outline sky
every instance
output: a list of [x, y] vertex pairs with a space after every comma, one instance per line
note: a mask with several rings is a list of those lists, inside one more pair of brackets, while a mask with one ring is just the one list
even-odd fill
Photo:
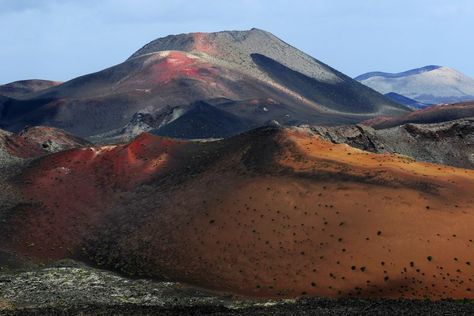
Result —
[[228, 30], [243, 30], [255, 27], [271, 32], [285, 41], [325, 63], [353, 77], [369, 71], [397, 72], [432, 64], [452, 67], [474, 78], [474, 43], [472, 36], [474, 29], [474, 1], [468, 0], [221, 0], [0, 0], [0, 84], [23, 79], [46, 79], [64, 81], [118, 64], [151, 40], [171, 34]]

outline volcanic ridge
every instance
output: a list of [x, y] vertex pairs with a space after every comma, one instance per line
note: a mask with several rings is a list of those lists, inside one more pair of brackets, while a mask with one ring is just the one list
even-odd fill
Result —
[[[240, 120], [246, 122], [247, 130], [264, 125], [269, 121], [276, 121], [281, 125], [314, 124], [330, 125], [356, 123], [381, 115], [401, 115], [410, 112], [408, 108], [391, 100], [291, 46], [269, 33], [258, 29], [246, 31], [229, 31], [213, 33], [194, 33], [169, 36], [155, 40], [136, 52], [125, 62], [99, 72], [83, 76], [39, 92], [18, 98], [8, 95], [0, 103], [0, 126], [4, 129], [16, 132], [28, 125], [44, 125], [59, 128], [78, 136], [96, 140], [107, 137], [126, 142], [141, 132], [156, 128], [142, 123], [132, 126], [137, 115], [145, 113], [162, 119], [156, 125], [164, 126], [185, 113], [194, 109], [196, 102], [204, 101], [225, 112], [238, 116]], [[230, 127], [234, 136], [242, 131], [242, 123]], [[253, 105], [242, 112], [242, 102]], [[179, 129], [172, 134], [184, 134]], [[216, 135], [222, 137], [229, 136], [227, 131], [222, 135]], [[226, 100], [224, 105], [215, 100]], [[166, 116], [171, 111], [174, 115]]]
[[[263, 30], [170, 35], [151, 42], [118, 65], [62, 83], [42, 80], [28, 80], [0, 86], [0, 243], [0, 310], [61, 306], [63, 301], [123, 308], [120, 313], [127, 313], [130, 301], [144, 309], [152, 306], [164, 311], [191, 308], [204, 313], [237, 306], [259, 309], [257, 301], [272, 305], [272, 311], [285, 313], [290, 298], [305, 310], [314, 303], [318, 308], [337, 305], [333, 299], [368, 299], [360, 308], [372, 300], [401, 299], [474, 299], [474, 237], [471, 229], [474, 224], [474, 102], [465, 102], [432, 106], [432, 100], [397, 89], [372, 89], [364, 85], [376, 79], [389, 81], [418, 80], [425, 83], [437, 74], [460, 77], [445, 67], [430, 66], [398, 74], [372, 73], [352, 79]], [[430, 92], [424, 85], [412, 86]], [[304, 300], [322, 298], [319, 302]]]
[[373, 154], [341, 144], [329, 143], [305, 128], [287, 129], [269, 126], [225, 140], [212, 142], [180, 141], [144, 134], [127, 144], [76, 149], [45, 156], [24, 168], [13, 184], [21, 202], [2, 212], [0, 248], [37, 262], [48, 262], [65, 258], [74, 258], [129, 275], [182, 282], [210, 289], [256, 297], [291, 297], [303, 295], [336, 297], [347, 296], [438, 299], [471, 297], [473, 272], [470, 263], [474, 260], [469, 249], [473, 246], [470, 225], [474, 220], [472, 212], [474, 181], [474, 171], [418, 162], [410, 158], [393, 154]]

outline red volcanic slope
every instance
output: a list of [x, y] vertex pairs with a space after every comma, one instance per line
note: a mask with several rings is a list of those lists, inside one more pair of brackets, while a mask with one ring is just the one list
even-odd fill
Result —
[[[193, 100], [209, 99], [222, 97], [250, 99], [254, 95], [265, 95], [267, 88], [260, 85], [252, 78], [208, 62], [208, 60], [188, 53], [175, 51], [176, 52], [165, 52], [142, 57], [96, 74], [80, 78], [64, 84], [37, 100], [26, 100], [21, 104], [12, 104], [8, 111], [9, 115], [2, 118], [12, 128], [20, 127], [24, 124], [21, 118], [24, 114], [22, 108], [33, 113], [27, 113], [27, 117], [37, 117], [47, 125], [54, 126], [59, 122], [70, 126], [67, 131], [82, 137], [110, 131], [124, 127], [135, 113], [145, 108], [150, 108], [158, 112], [168, 106], [186, 106]], [[52, 109], [57, 109], [54, 119], [50, 119], [49, 114]], [[309, 108], [301, 110], [303, 114], [314, 110]], [[269, 95], [276, 97], [275, 91], [268, 91]], [[42, 102], [47, 104], [38, 106]]]
[[418, 123], [422, 124], [437, 123], [469, 117], [474, 117], [474, 102], [468, 102], [466, 103], [461, 103], [446, 105], [433, 106], [412, 112], [403, 116], [396, 117], [384, 116], [380, 116], [362, 123], [363, 124], [371, 126], [377, 129], [388, 128], [410, 123]]
[[192, 50], [203, 52], [212, 55], [216, 54], [217, 52], [215, 48], [212, 43], [208, 37], [206, 33], [198, 32], [192, 34], [193, 40], [193, 45], [191, 49]]
[[29, 127], [16, 134], [5, 134], [0, 136], [1, 145], [6, 149], [8, 153], [14, 156], [22, 158], [35, 158], [52, 152], [56, 152], [78, 147], [89, 146], [92, 144], [79, 138], [66, 133], [61, 130], [49, 127], [41, 126], [36, 127]]
[[[20, 100], [0, 100], [2, 110], [1, 125], [12, 132], [21, 129], [26, 125], [41, 125], [66, 127], [68, 132], [83, 137], [102, 136], [116, 133], [124, 129], [138, 112], [154, 113], [158, 117], [171, 107], [180, 109], [175, 112], [182, 114], [198, 101], [226, 98], [239, 103], [254, 99], [264, 100], [270, 98], [280, 105], [278, 111], [269, 110], [264, 113], [249, 111], [240, 114], [242, 119], [253, 121], [259, 125], [263, 121], [276, 120], [283, 125], [294, 125], [301, 123], [330, 125], [359, 122], [380, 114], [399, 115], [407, 113], [408, 109], [387, 99], [378, 93], [296, 49], [267, 32], [254, 29], [250, 31], [182, 34], [159, 39], [148, 44], [123, 63], [93, 74], [85, 75]], [[222, 110], [232, 112], [232, 107]]]
[[[143, 134], [129, 144], [96, 148], [92, 147], [63, 152], [48, 157], [39, 161], [35, 167], [27, 174], [32, 184], [25, 187], [25, 196], [33, 200], [41, 202], [46, 212], [39, 218], [25, 226], [21, 237], [26, 245], [39, 240], [43, 246], [29, 248], [29, 253], [36, 256], [56, 259], [63, 258], [71, 254], [71, 249], [77, 249], [88, 236], [91, 227], [107, 215], [105, 211], [119, 201], [121, 192], [133, 189], [136, 184], [144, 182], [152, 175], [159, 174], [162, 169], [166, 169], [168, 157], [173, 149], [180, 146], [180, 142], [164, 139], [158, 139], [148, 134]], [[57, 211], [62, 210], [57, 214], [50, 214], [51, 210]], [[36, 236], [33, 241], [30, 236]]]
[[139, 72], [129, 78], [119, 85], [119, 89], [148, 88], [158, 85], [165, 85], [178, 78], [185, 78], [206, 81], [213, 75], [217, 75], [218, 70], [214, 68], [206, 61], [183, 52], [175, 51], [160, 54], [158, 62], [152, 63], [148, 69], [144, 72]]
[[336, 297], [341, 296], [431, 298], [474, 298], [473, 239], [474, 171], [418, 162], [405, 157], [388, 154], [379, 155], [324, 141], [303, 131], [266, 128], [218, 142], [198, 143], [177, 141], [144, 134], [127, 145], [72, 150], [44, 157], [28, 167], [15, 183], [28, 202], [19, 205], [8, 219], [0, 223], [0, 249], [14, 251], [41, 261], [72, 257], [87, 260], [101, 266], [133, 275], [180, 281], [211, 289], [251, 296], [288, 297], [307, 295]]

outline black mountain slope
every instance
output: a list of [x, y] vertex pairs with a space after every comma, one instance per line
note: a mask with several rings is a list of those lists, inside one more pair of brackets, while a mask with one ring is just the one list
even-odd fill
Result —
[[[45, 90], [33, 93], [19, 100], [0, 100], [0, 127], [10, 131], [19, 131], [26, 126], [42, 125], [60, 128], [70, 133], [90, 140], [124, 129], [138, 113], [158, 114], [167, 108], [184, 107], [195, 102], [217, 99], [227, 99], [234, 102], [218, 108], [239, 117], [243, 122], [252, 121], [260, 125], [270, 121], [276, 121], [285, 126], [301, 124], [335, 125], [357, 123], [382, 115], [398, 116], [410, 113], [409, 109], [390, 100], [279, 39], [270, 33], [261, 30], [253, 29], [248, 31], [228, 31], [212, 33], [193, 33], [170, 36], [153, 41], [123, 63], [95, 73], [83, 76]], [[254, 105], [261, 100], [266, 100], [262, 104]]]
[[431, 105], [431, 104], [422, 103], [410, 98], [404, 96], [394, 92], [390, 92], [390, 93], [385, 94], [385, 96], [393, 101], [411, 108], [415, 109], [419, 109], [427, 107]]
[[[308, 99], [324, 105], [334, 110], [342, 112], [359, 113], [372, 113], [380, 110], [375, 100], [383, 101], [383, 97], [378, 93], [347, 77], [341, 83], [326, 83], [307, 76], [297, 71], [295, 71], [262, 54], [252, 54], [251, 57], [256, 64], [276, 81], [287, 87]], [[405, 106], [392, 103], [391, 105], [402, 110], [406, 109]]]
[[205, 102], [200, 101], [191, 105], [191, 109], [177, 119], [158, 129], [152, 130], [151, 133], [156, 135], [176, 138], [189, 139], [222, 138], [232, 136], [240, 133], [252, 127], [252, 123], [237, 116], [217, 108]]

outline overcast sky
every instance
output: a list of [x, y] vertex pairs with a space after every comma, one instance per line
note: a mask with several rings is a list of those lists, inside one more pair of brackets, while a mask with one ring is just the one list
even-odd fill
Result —
[[450, 66], [474, 77], [474, 1], [467, 0], [260, 0], [36, 0], [0, 0], [0, 84], [22, 79], [38, 78], [64, 81], [85, 74], [97, 71], [121, 62], [146, 43], [156, 38], [171, 34], [201, 31], [240, 30], [256, 27], [270, 31], [287, 42], [335, 68], [351, 76], [374, 70], [397, 72], [430, 64]]

